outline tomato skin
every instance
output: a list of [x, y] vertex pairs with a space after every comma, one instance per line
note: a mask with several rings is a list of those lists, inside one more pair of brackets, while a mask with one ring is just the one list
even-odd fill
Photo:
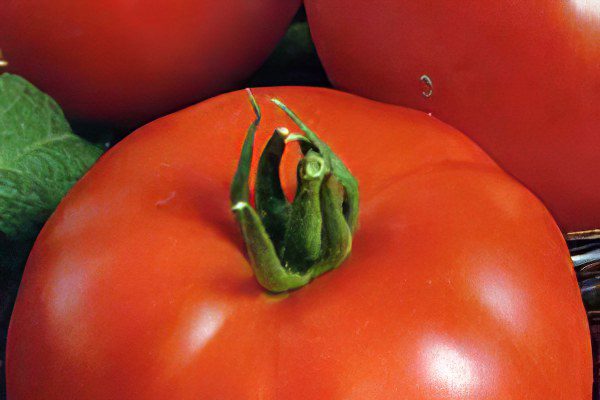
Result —
[[[9, 399], [48, 400], [70, 398], [101, 399], [388, 399], [402, 397], [418, 400], [446, 399], [590, 399], [592, 381], [592, 363], [588, 325], [567, 249], [558, 227], [538, 200], [497, 166], [464, 135], [426, 114], [326, 89], [285, 87], [254, 90], [264, 114], [256, 145], [259, 150], [276, 127], [293, 125], [268, 99], [274, 96], [284, 101], [337, 152], [360, 182], [361, 214], [351, 256], [340, 268], [287, 295], [269, 296], [256, 284], [244, 254], [243, 243], [229, 208], [229, 188], [247, 127], [254, 117], [245, 92], [236, 92], [218, 97], [156, 121], [138, 130], [108, 152], [65, 198], [42, 231], [28, 261], [10, 327], [6, 359]], [[293, 192], [293, 157], [287, 156], [284, 167], [286, 187]]]
[[[538, 195], [551, 211], [564, 232], [600, 228], [600, 164], [596, 161], [600, 147], [600, 45], [600, 2], [583, 0], [519, 1], [388, 1], [306, 0], [306, 4], [311, 30], [319, 55], [334, 86], [367, 97], [426, 111], [468, 134], [505, 169]], [[433, 95], [427, 98], [422, 95], [423, 85], [419, 78], [425, 74], [433, 81]]]
[[75, 1], [67, 0], [16, 0], [0, 2], [0, 47], [9, 63], [9, 71], [22, 75], [55, 98], [71, 118], [126, 124], [138, 124], [235, 87], [257, 69], [275, 47], [300, 5], [300, 0], [163, 0], [141, 1], [113, 0], [102, 1], [86, 0]]

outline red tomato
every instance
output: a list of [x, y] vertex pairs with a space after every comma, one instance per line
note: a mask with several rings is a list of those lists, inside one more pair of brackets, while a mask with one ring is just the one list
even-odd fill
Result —
[[139, 123], [175, 110], [183, 106], [233, 88], [260, 66], [278, 42], [299, 6], [301, 0], [158, 0], [146, 1], [112, 0], [97, 1], [91, 0], [13, 0], [0, 2], [0, 46], [9, 64], [9, 70], [22, 75], [56, 99], [72, 118], [123, 123]]
[[[600, 149], [600, 3], [596, 0], [497, 1], [319, 0], [305, 0], [309, 21], [319, 54], [334, 86], [371, 98], [424, 110], [462, 130], [479, 144], [505, 169], [516, 177], [540, 197], [557, 219], [564, 231], [600, 228], [600, 164], [597, 159]], [[428, 78], [432, 81], [432, 93], [425, 82]]]
[[[521, 185], [512, 179], [462, 134], [424, 113], [374, 102], [331, 90], [299, 87], [257, 89], [255, 93], [264, 113], [257, 140], [263, 144], [277, 126], [296, 127], [268, 99], [275, 96], [281, 99], [330, 145], [357, 178], [361, 192], [361, 214], [351, 256], [339, 268], [286, 295], [267, 295], [253, 278], [229, 204], [229, 188], [246, 130], [254, 117], [245, 92], [235, 92], [212, 99], [141, 128], [107, 153], [67, 196], [42, 231], [29, 258], [10, 327], [8, 349], [8, 391], [10, 400], [97, 399], [362, 399], [550, 399], [587, 400], [591, 397], [592, 363], [588, 325], [569, 255], [560, 231], [543, 205]], [[289, 156], [283, 168], [288, 183], [296, 175]]]

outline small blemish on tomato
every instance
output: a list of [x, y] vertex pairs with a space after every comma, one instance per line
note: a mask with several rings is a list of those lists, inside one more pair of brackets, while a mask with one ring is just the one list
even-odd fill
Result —
[[422, 95], [426, 98], [430, 98], [433, 94], [433, 83], [431, 79], [428, 75], [423, 75], [419, 78], [422, 84]]
[[157, 207], [161, 207], [166, 205], [176, 196], [176, 192], [175, 191], [171, 191], [168, 196], [156, 202], [155, 204]]

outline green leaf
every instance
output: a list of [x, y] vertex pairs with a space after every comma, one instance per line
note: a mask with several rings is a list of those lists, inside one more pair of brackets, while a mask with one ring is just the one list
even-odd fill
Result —
[[73, 184], [86, 172], [102, 153], [101, 149], [89, 143], [73, 133], [58, 104], [48, 96], [20, 77], [5, 73], [0, 76], [0, 231], [10, 238], [25, 238], [35, 236], [39, 227], [49, 216]]

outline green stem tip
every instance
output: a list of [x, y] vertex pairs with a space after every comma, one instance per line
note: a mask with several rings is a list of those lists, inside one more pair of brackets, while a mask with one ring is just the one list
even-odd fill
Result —
[[[299, 117], [279, 100], [272, 99], [273, 103], [283, 110], [300, 129], [303, 134], [291, 134], [285, 126], [275, 130], [262, 153], [258, 164], [255, 188], [255, 209], [250, 203], [249, 181], [255, 134], [261, 121], [261, 111], [252, 93], [248, 88], [249, 99], [255, 114], [255, 119], [248, 129], [231, 187], [231, 205], [242, 232], [247, 248], [251, 266], [259, 283], [269, 292], [282, 292], [302, 287], [318, 276], [339, 266], [351, 252], [352, 236], [357, 226], [358, 212], [358, 184], [348, 169], [325, 143], [301, 121]], [[293, 202], [288, 201], [282, 189], [279, 168], [286, 144], [295, 141], [299, 142], [303, 155], [298, 164], [297, 173], [297, 190]]]

